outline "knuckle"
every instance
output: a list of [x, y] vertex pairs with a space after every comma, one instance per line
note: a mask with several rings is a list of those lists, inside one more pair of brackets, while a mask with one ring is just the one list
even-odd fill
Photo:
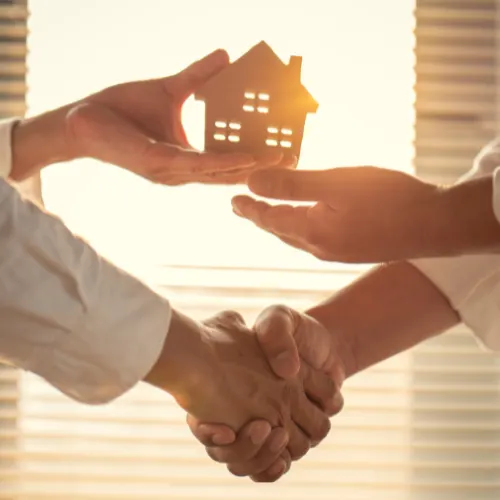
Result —
[[285, 449], [282, 454], [281, 457], [285, 463], [286, 464], [285, 473], [286, 473], [290, 470], [292, 463], [292, 459], [288, 449]]
[[272, 306], [271, 306], [267, 309], [269, 309], [271, 313], [278, 315], [284, 315], [289, 314], [290, 308], [287, 306], [283, 304], [277, 304]]
[[282, 469], [278, 469], [272, 466], [260, 473], [251, 475], [251, 479], [255, 482], [259, 482], [272, 483], [277, 481], [287, 472], [289, 468], [287, 466], [284, 470]]
[[335, 397], [332, 403], [331, 416], [335, 416], [336, 415], [342, 411], [344, 407], [344, 400], [342, 394], [338, 393]]
[[218, 463], [227, 463], [228, 461], [224, 455], [224, 452], [220, 449], [216, 447], [206, 447], [206, 452], [209, 457], [214, 461]]
[[295, 445], [289, 448], [291, 457], [291, 459], [295, 461], [300, 459], [306, 455], [310, 448], [310, 443], [307, 439], [303, 439], [295, 443]]
[[237, 463], [232, 463], [227, 465], [227, 468], [229, 472], [233, 475], [238, 477], [242, 477], [250, 475], [250, 474], [246, 469], [245, 464]]
[[263, 482], [272, 483], [277, 481], [281, 478], [282, 474], [283, 473], [270, 472], [266, 472], [262, 474], [262, 480], [259, 482]]
[[266, 320], [265, 326], [269, 327], [273, 326], [274, 328], [276, 325], [276, 319], [286, 317], [290, 315], [290, 308], [286, 306], [281, 304], [276, 304], [278, 305], [273, 305], [266, 308], [262, 312], [259, 316], [258, 321], [263, 322], [261, 321]]
[[227, 321], [231, 323], [236, 323], [245, 324], [245, 321], [243, 317], [239, 312], [232, 310], [225, 310], [220, 313], [220, 318]]
[[315, 446], [327, 437], [331, 429], [331, 424], [327, 416], [325, 414], [324, 417], [318, 423], [318, 424], [313, 431], [311, 436], [312, 444]]

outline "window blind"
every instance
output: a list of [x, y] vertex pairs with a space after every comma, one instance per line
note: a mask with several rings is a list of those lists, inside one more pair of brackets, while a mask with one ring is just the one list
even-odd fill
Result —
[[[498, 2], [494, 0], [417, 0], [416, 17], [416, 105], [415, 168], [418, 175], [434, 182], [446, 184], [454, 181], [468, 170], [480, 149], [498, 134], [498, 43]], [[500, 497], [500, 399], [499, 394], [500, 368], [499, 359], [480, 349], [466, 328], [462, 326], [415, 349], [412, 355], [412, 418], [414, 425], [412, 432], [412, 480], [422, 485], [413, 498], [429, 500], [493, 499]]]
[[0, 60], [1, 64], [0, 71], [0, 117], [23, 115], [25, 111], [25, 104], [26, 84], [25, 80], [26, 68], [26, 43], [27, 29], [26, 25], [27, 13], [25, 2], [0, 2]]
[[[27, 32], [26, 25], [27, 11], [25, 2], [10, 2], [0, 1], [0, 119], [11, 116], [21, 116], [25, 113], [26, 76], [26, 40]], [[18, 428], [18, 418], [17, 405], [19, 393], [18, 374], [15, 369], [0, 364], [0, 497], [10, 490], [9, 486], [4, 486], [4, 471], [12, 469], [15, 465], [15, 457], [13, 453], [17, 446]]]
[[497, 62], [498, 50], [496, 37], [497, 25], [497, 0], [417, 0], [416, 37], [416, 146], [415, 166], [420, 176], [440, 182], [451, 182], [468, 170], [474, 157], [482, 147], [497, 134]]
[[[0, 118], [11, 117], [21, 117], [25, 115], [26, 109], [27, 35], [28, 31], [27, 22], [28, 15], [27, 0], [2, 0], [0, 4]], [[38, 175], [15, 185], [24, 195], [37, 202], [41, 202], [41, 192], [40, 177]]]
[[[442, 338], [396, 357], [349, 380], [345, 389], [346, 408], [333, 422], [332, 434], [276, 485], [257, 485], [230, 476], [221, 465], [211, 463], [184, 425], [184, 415], [169, 398], [150, 388], [138, 387], [111, 405], [95, 408], [72, 403], [34, 376], [23, 374], [18, 392], [12, 391], [13, 438], [2, 449], [11, 462], [1, 465], [1, 497], [14, 500], [54, 499], [243, 499], [287, 497], [294, 500], [314, 499], [487, 499], [498, 498], [495, 408], [496, 366], [491, 355], [482, 354], [461, 328]], [[303, 82], [321, 105], [318, 113], [307, 125], [300, 168], [312, 168], [373, 163], [410, 171], [413, 165], [425, 176], [441, 172], [424, 172], [422, 159], [434, 150], [422, 148], [422, 96], [432, 94], [422, 81], [424, 17], [433, 27], [439, 18], [451, 22], [446, 10], [458, 17], [456, 5], [471, 6], [473, 2], [421, 2], [415, 6], [413, 1], [330, 0], [256, 2], [249, 6], [223, 0], [214, 3], [190, 0], [172, 10], [163, 0], [148, 0], [147, 9], [138, 9], [135, 1], [118, 0], [77, 2], [31, 0], [28, 112], [38, 113], [115, 82], [172, 73], [216, 46], [227, 47], [234, 58], [263, 38], [284, 58], [294, 52], [304, 57]], [[151, 185], [125, 173], [87, 160], [50, 168], [43, 176], [46, 205], [106, 256], [147, 281], [185, 313], [201, 319], [223, 309], [235, 308], [251, 323], [260, 310], [273, 302], [303, 309], [350, 282], [362, 269], [321, 263], [285, 246], [234, 218], [229, 207], [230, 195], [244, 189], [194, 186], [172, 189]], [[195, 146], [202, 146], [203, 110], [190, 101], [183, 112], [188, 133]], [[440, 98], [426, 112], [441, 117]], [[433, 61], [433, 67], [443, 71], [447, 60]], [[439, 134], [423, 128], [429, 138]]]

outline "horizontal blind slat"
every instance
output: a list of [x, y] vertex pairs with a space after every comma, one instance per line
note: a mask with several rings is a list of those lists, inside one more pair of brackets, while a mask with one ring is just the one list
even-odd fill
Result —
[[[450, 182], [469, 170], [474, 157], [482, 146], [494, 137], [496, 126], [496, 59], [497, 55], [496, 40], [496, 0], [472, 2], [424, 1], [418, 0], [416, 12], [416, 107], [415, 167], [417, 174], [428, 180]], [[433, 145], [420, 137], [433, 137]], [[464, 136], [472, 138], [465, 142], [460, 140]]]

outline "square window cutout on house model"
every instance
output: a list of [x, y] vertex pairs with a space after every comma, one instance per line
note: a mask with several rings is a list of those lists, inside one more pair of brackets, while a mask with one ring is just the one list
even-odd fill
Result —
[[245, 152], [255, 154], [261, 153], [271, 148], [279, 148], [299, 157], [307, 114], [316, 112], [318, 104], [301, 82], [302, 57], [292, 55], [288, 65], [284, 64], [267, 43], [262, 41], [207, 82], [195, 95], [196, 100], [205, 101], [205, 150], [212, 152]]

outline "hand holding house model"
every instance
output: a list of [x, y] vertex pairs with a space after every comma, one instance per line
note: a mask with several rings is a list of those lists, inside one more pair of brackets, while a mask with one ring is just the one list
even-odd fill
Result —
[[211, 79], [195, 93], [195, 98], [205, 102], [205, 150], [211, 152], [243, 152], [258, 154], [266, 151], [270, 148], [278, 148], [299, 157], [307, 114], [316, 112], [318, 104], [301, 82], [302, 57], [292, 55], [288, 65], [284, 64], [266, 42], [260, 42], [241, 57]]

